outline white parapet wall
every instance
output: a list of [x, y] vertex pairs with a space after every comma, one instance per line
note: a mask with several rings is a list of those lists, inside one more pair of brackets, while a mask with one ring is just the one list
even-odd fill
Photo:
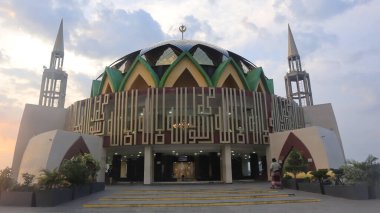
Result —
[[315, 126], [319, 126], [330, 130], [335, 132], [337, 137], [338, 137], [342, 151], [344, 152], [343, 146], [338, 126], [332, 106], [330, 103], [325, 103], [327, 104], [322, 104], [310, 106], [306, 106], [301, 109], [303, 109], [305, 122], [306, 127]]
[[316, 169], [333, 168], [338, 168], [345, 164], [345, 158], [343, 150], [339, 139], [335, 132], [331, 130], [322, 127], [316, 126], [310, 127], [288, 131], [282, 132], [272, 133], [269, 135], [271, 143], [270, 148], [271, 158], [279, 158], [282, 150], [288, 138], [291, 133], [295, 135], [303, 144], [307, 148], [311, 155], [313, 161], [315, 165]]
[[17, 178], [18, 182], [22, 182], [22, 174], [26, 172], [35, 175], [38, 177], [42, 169], [52, 170], [59, 167], [69, 149], [73, 146], [75, 142], [82, 138], [90, 153], [96, 160], [100, 162], [101, 170], [98, 172], [97, 181], [104, 182], [105, 160], [105, 152], [103, 148], [103, 141], [101, 137], [91, 135], [87, 135], [59, 130], [53, 130], [35, 136], [31, 138], [23, 154], [20, 166], [19, 174]]
[[22, 157], [30, 139], [35, 136], [45, 132], [57, 129], [63, 129], [65, 124], [66, 110], [63, 108], [48, 107], [44, 106], [30, 104], [26, 104], [25, 106], [20, 125], [12, 164], [13, 176], [15, 179], [19, 174], [19, 168], [21, 163]]

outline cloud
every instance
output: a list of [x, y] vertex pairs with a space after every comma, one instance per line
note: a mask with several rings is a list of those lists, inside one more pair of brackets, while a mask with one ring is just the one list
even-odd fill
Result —
[[86, 98], [90, 97], [91, 84], [93, 79], [93, 78], [85, 74], [79, 73], [71, 72], [68, 77], [68, 84], [66, 94], [65, 106], [69, 106], [75, 102], [83, 99]]
[[[316, 0], [312, 1], [306, 0], [296, 0], [298, 1], [290, 0], [283, 1], [281, 0], [277, 0], [274, 5], [275, 8], [279, 8], [283, 7], [287, 8], [296, 19], [301, 18], [304, 20], [310, 20], [315, 21], [328, 19], [341, 14], [348, 10], [360, 5], [365, 4], [372, 0], [333, 0], [335, 1], [327, 0]], [[279, 16], [285, 16], [280, 11]], [[277, 20], [282, 20], [281, 18], [277, 18]]]
[[[2, 169], [8, 166], [10, 167], [12, 162], [15, 144], [15, 142], [14, 138], [16, 138], [17, 133], [17, 129], [13, 128], [18, 124], [8, 125], [10, 124], [6, 121], [0, 121], [0, 169]], [[11, 132], [12, 134], [9, 133]]]
[[4, 61], [8, 60], [8, 57], [3, 53], [1, 49], [0, 50], [0, 63], [4, 62]]
[[[86, 21], [81, 8], [87, 6], [87, 1], [56, 1], [50, 0], [40, 1], [16, 0], [11, 0], [7, 6], [8, 10], [12, 11], [16, 15], [7, 18], [7, 27], [12, 27], [19, 28], [28, 32], [29, 33], [51, 39], [53, 36], [55, 39], [60, 19], [63, 18], [66, 26], [70, 28], [74, 28], [81, 24], [85, 24]], [[65, 33], [65, 37], [69, 34]]]
[[41, 80], [41, 76], [34, 72], [33, 71], [15, 68], [2, 68], [0, 74], [0, 94], [2, 94], [3, 99], [6, 98], [13, 100], [9, 101], [2, 102], [2, 104], [6, 104], [9, 107], [13, 108], [11, 107], [22, 108], [25, 103], [37, 103], [38, 101], [40, 85]]
[[204, 41], [211, 40], [214, 42], [221, 40], [221, 37], [217, 35], [217, 34], [213, 29], [211, 25], [209, 24], [207, 20], [199, 20], [199, 19], [192, 15], [187, 15], [189, 16], [184, 17], [184, 22], [187, 28], [187, 30], [184, 34], [184, 38], [187, 39], [199, 40]]
[[8, 10], [13, 10], [16, 18], [6, 17], [6, 27], [17, 27], [37, 36], [50, 39], [55, 38], [61, 17], [64, 21], [64, 26], [65, 48], [74, 50], [74, 52], [91, 57], [101, 58], [110, 57], [120, 57], [129, 52], [140, 49], [145, 46], [161, 41], [164, 37], [159, 24], [152, 18], [150, 14], [141, 9], [133, 11], [127, 11], [123, 9], [114, 8], [113, 4], [96, 3], [85, 0], [79, 1], [72, 0], [68, 1], [39, 1], [35, 2], [24, 0], [11, 1], [7, 6]]
[[[317, 26], [312, 26], [314, 27], [307, 28], [299, 31], [295, 31], [295, 33], [294, 37], [298, 46], [302, 46], [302, 50], [304, 51], [304, 55], [307, 54], [311, 54], [318, 49], [326, 45], [335, 45], [338, 41], [338, 40], [337, 36], [331, 33], [327, 33], [324, 29], [324, 28]], [[298, 29], [296, 28], [292, 28], [292, 31]], [[299, 53], [302, 55], [302, 52]]]
[[160, 26], [148, 13], [143, 10], [140, 10], [128, 12], [124, 10], [109, 8], [101, 5], [96, 11], [96, 20], [92, 22], [85, 28], [72, 34], [72, 47], [79, 53], [92, 57], [120, 57], [135, 50], [138, 50], [148, 45], [159, 42], [164, 38], [164, 34], [161, 30]]
[[0, 123], [0, 170], [7, 166], [11, 166], [14, 150], [18, 128], [22, 111], [22, 107], [14, 107], [12, 103], [18, 100], [14, 98], [10, 98], [0, 93], [0, 118], [1, 116]]

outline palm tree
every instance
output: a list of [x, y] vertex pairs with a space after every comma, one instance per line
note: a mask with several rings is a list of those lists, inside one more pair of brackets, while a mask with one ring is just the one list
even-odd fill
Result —
[[51, 171], [46, 169], [42, 170], [40, 175], [38, 178], [38, 184], [47, 188], [48, 189], [58, 188], [62, 186], [64, 184], [65, 178], [57, 168], [56, 168]]

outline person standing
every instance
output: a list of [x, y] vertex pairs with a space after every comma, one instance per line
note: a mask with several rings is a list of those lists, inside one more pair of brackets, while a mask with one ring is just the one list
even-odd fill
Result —
[[272, 184], [271, 188], [274, 189], [280, 189], [282, 188], [281, 177], [281, 165], [277, 162], [275, 158], [273, 158], [272, 161], [270, 168], [270, 169], [272, 180], [271, 184]]
[[109, 165], [109, 169], [107, 171], [107, 175], [109, 180], [109, 184], [112, 185], [113, 183], [113, 174], [112, 165]]

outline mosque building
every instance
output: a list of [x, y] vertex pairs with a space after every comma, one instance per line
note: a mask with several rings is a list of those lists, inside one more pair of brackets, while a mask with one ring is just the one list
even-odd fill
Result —
[[309, 74], [301, 68], [301, 60], [290, 27], [288, 27], [288, 61], [289, 69], [285, 77], [287, 97], [281, 97], [274, 94], [274, 81], [266, 76], [263, 69], [238, 54], [205, 42], [185, 39], [166, 41], [129, 53], [107, 66], [98, 78], [92, 81], [90, 97], [75, 102], [64, 108], [68, 74], [63, 70], [64, 52], [63, 25], [62, 20], [51, 56], [50, 66], [43, 71], [39, 104], [26, 104], [20, 125], [12, 167], [15, 175], [20, 181], [23, 172], [38, 174], [41, 169], [53, 169], [59, 167], [62, 161], [82, 153], [91, 153], [100, 163], [102, 168], [98, 175], [98, 181], [105, 181], [104, 173], [112, 164], [112, 176], [118, 181], [142, 182], [148, 184], [159, 182], [200, 181], [231, 183], [241, 179], [268, 180], [268, 166], [272, 158], [278, 158], [280, 163], [285, 162], [290, 150], [297, 149], [307, 161], [310, 170], [324, 168], [337, 168], [345, 163], [345, 158], [337, 124], [331, 104], [314, 105], [313, 101]]

